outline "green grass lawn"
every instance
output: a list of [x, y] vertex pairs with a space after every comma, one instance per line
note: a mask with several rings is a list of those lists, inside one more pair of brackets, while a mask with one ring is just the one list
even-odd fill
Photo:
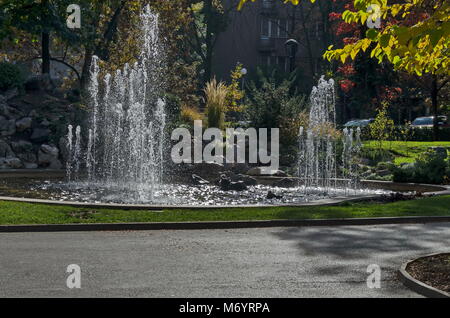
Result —
[[[426, 151], [430, 147], [437, 146], [446, 147], [450, 147], [450, 141], [426, 142], [414, 142], [410, 141], [406, 142], [400, 141], [386, 141], [382, 143], [382, 148], [389, 151], [394, 155], [395, 159], [394, 163], [398, 165], [402, 163], [407, 163], [414, 162], [417, 157], [422, 153]], [[376, 141], [367, 141], [363, 143], [365, 147], [375, 150], [379, 148], [379, 143]]]
[[166, 222], [189, 221], [218, 221], [243, 220], [307, 219], [348, 218], [406, 216], [450, 216], [450, 196], [442, 196], [383, 204], [377, 203], [346, 203], [334, 206], [286, 207], [251, 208], [209, 209], [184, 209], [180, 210], [170, 209], [161, 212], [146, 210], [125, 210], [103, 209], [93, 209], [64, 206], [0, 201], [0, 224], [57, 224], [80, 223], [107, 223], [130, 222]]

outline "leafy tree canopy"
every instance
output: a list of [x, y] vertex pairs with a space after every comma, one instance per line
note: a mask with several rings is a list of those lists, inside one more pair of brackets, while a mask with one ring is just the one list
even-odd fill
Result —
[[[377, 59], [380, 63], [387, 60], [393, 64], [395, 69], [402, 70], [421, 76], [425, 73], [450, 75], [450, 2], [445, 0], [407, 0], [397, 3], [386, 0], [354, 0], [352, 9], [344, 11], [341, 18], [347, 23], [365, 25], [370, 18], [374, 21], [379, 17], [381, 21], [381, 28], [370, 28], [365, 32], [365, 37], [353, 43], [348, 44], [341, 48], [329, 47], [323, 56], [328, 60], [338, 60], [344, 63], [348, 59], [355, 59], [358, 54], [370, 50], [370, 56]], [[295, 5], [299, 4], [300, 0], [284, 0]], [[249, 0], [241, 0], [240, 7], [244, 4]], [[380, 7], [375, 9], [374, 4]]]

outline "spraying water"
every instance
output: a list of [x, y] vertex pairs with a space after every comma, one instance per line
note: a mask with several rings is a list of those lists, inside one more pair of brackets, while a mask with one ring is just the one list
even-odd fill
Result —
[[341, 165], [338, 166], [337, 152], [337, 140], [335, 100], [334, 82], [333, 79], [326, 81], [322, 75], [317, 86], [313, 87], [310, 98], [311, 105], [308, 128], [300, 127], [299, 132], [299, 142], [298, 169], [300, 181], [304, 185], [305, 193], [314, 188], [321, 188], [327, 193], [338, 187], [338, 174], [342, 171], [341, 176], [344, 178], [345, 188], [356, 187], [355, 177], [357, 169], [354, 169], [354, 157], [361, 147], [360, 134], [360, 130], [357, 131], [356, 141], [354, 140], [353, 129], [344, 129], [343, 134], [343, 148], [341, 156], [342, 160]]
[[[93, 56], [90, 72], [90, 84], [88, 90], [89, 95], [90, 117], [87, 138], [87, 149], [84, 156], [88, 183], [109, 187], [126, 189], [142, 198], [152, 197], [155, 190], [162, 182], [163, 166], [164, 130], [166, 122], [165, 103], [161, 97], [163, 93], [163, 51], [159, 36], [158, 15], [151, 12], [148, 5], [141, 15], [142, 34], [141, 39], [141, 53], [135, 64], [131, 66], [126, 64], [122, 70], [118, 70], [113, 74], [104, 74], [102, 81], [100, 77], [103, 73], [99, 64], [99, 57]], [[67, 164], [67, 176], [75, 174], [75, 167], [72, 161]], [[68, 143], [73, 158], [77, 147], [72, 147], [71, 139]], [[69, 126], [68, 138], [72, 139], [72, 126]], [[79, 132], [77, 127], [77, 143]]]

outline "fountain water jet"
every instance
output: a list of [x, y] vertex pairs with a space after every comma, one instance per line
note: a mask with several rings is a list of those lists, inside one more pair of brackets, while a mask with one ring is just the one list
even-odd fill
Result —
[[319, 80], [318, 85], [313, 87], [310, 98], [311, 105], [308, 128], [300, 127], [298, 141], [299, 148], [298, 159], [298, 174], [300, 181], [304, 186], [303, 188], [306, 193], [312, 188], [321, 188], [327, 193], [334, 191], [338, 188], [338, 175], [341, 171], [341, 176], [344, 178], [345, 188], [351, 188], [356, 189], [357, 171], [354, 158], [356, 157], [361, 147], [360, 134], [359, 128], [354, 139], [353, 129], [343, 129], [343, 136], [342, 166], [338, 166], [337, 152], [336, 123], [334, 79], [325, 80], [323, 75]]
[[[163, 71], [164, 67], [164, 57], [161, 42], [159, 36], [158, 15], [151, 12], [148, 5], [141, 15], [142, 41], [141, 53], [136, 63], [131, 66], [126, 64], [122, 70], [117, 70], [114, 75], [108, 74], [104, 75], [102, 85], [99, 84], [99, 78], [103, 73], [97, 56], [93, 57], [90, 72], [89, 98], [90, 116], [88, 132], [87, 149], [85, 156], [85, 161], [87, 173], [87, 183], [109, 188], [122, 188], [129, 191], [123, 195], [137, 194], [138, 199], [147, 199], [152, 197], [154, 192], [162, 182], [163, 169], [164, 130], [166, 122], [165, 102], [162, 98], [164, 83]], [[75, 149], [72, 149], [72, 126], [69, 126], [68, 141], [68, 147], [73, 159]], [[71, 159], [67, 166], [67, 172], [68, 178], [76, 172]]]

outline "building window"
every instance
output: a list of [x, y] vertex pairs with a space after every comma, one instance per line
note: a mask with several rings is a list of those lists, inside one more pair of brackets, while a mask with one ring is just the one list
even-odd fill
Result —
[[271, 24], [269, 19], [265, 18], [263, 18], [261, 22], [261, 37], [269, 37], [270, 35], [270, 30]]
[[261, 24], [261, 37], [280, 38], [287, 38], [288, 36], [289, 25], [289, 21], [284, 19], [271, 19], [266, 17], [262, 17]]
[[263, 65], [270, 68], [276, 68], [282, 71], [287, 72], [289, 71], [289, 58], [285, 56], [278, 56], [262, 55], [260, 60], [262, 65]]

